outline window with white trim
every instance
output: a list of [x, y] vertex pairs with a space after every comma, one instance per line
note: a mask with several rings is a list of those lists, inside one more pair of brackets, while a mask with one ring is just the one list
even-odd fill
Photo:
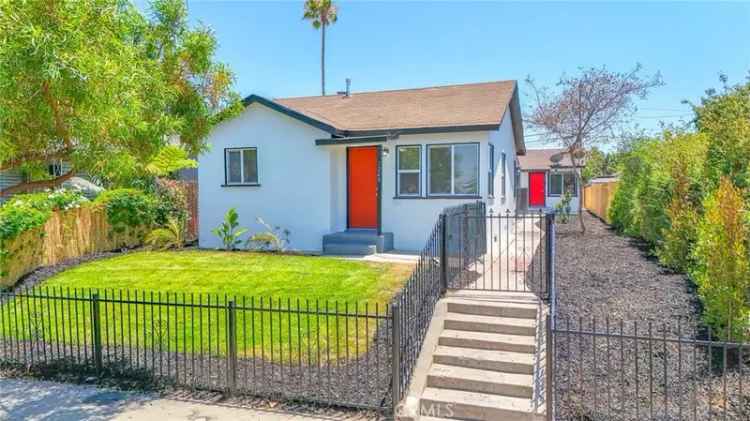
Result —
[[479, 144], [474, 143], [470, 144], [450, 144], [428, 145], [428, 194], [434, 196], [443, 196], [447, 195], [464, 196], [468, 195], [475, 196], [479, 194]]
[[501, 190], [501, 194], [503, 199], [505, 199], [506, 195], [507, 173], [507, 157], [505, 152], [502, 152], [501, 157], [501, 168], [502, 172], [501, 183], [502, 181]]
[[397, 146], [397, 196], [421, 196], [421, 145], [409, 145], [407, 146]]
[[233, 148], [225, 150], [225, 183], [228, 185], [258, 185], [258, 179], [257, 154], [257, 148], [252, 147], [246, 148]]
[[560, 196], [567, 192], [573, 197], [577, 196], [577, 186], [575, 174], [571, 172], [559, 172], [557, 173], [550, 173], [549, 178], [549, 196]]
[[495, 164], [494, 155], [494, 144], [489, 144], [489, 166], [490, 168], [488, 174], [488, 193], [489, 197], [494, 197]]

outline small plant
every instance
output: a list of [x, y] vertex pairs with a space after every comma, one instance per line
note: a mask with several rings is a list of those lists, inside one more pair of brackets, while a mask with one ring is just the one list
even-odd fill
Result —
[[283, 229], [277, 225], [273, 227], [264, 221], [261, 217], [257, 217], [256, 221], [267, 229], [265, 232], [258, 233], [252, 236], [247, 240], [246, 245], [247, 248], [256, 250], [282, 252], [287, 250], [289, 243], [289, 237], [291, 233], [288, 229]]
[[145, 240], [145, 244], [156, 250], [180, 249], [185, 245], [186, 222], [184, 218], [179, 218], [171, 217], [165, 226], [155, 229], [148, 234]]
[[571, 203], [572, 197], [570, 193], [566, 191], [563, 195], [560, 202], [555, 206], [555, 211], [559, 219], [560, 223], [566, 224], [570, 221], [571, 209]]
[[237, 246], [241, 243], [240, 237], [246, 233], [247, 229], [243, 228], [239, 228], [239, 216], [235, 208], [230, 208], [225, 215], [224, 220], [218, 227], [212, 230], [212, 231], [222, 242], [224, 248], [229, 251], [235, 250]]

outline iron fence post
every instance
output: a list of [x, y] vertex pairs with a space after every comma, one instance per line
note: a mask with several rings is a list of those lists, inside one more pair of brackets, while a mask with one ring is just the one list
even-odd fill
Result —
[[401, 332], [401, 310], [398, 304], [393, 304], [392, 309], [392, 392], [392, 404], [394, 419], [396, 419], [398, 407], [401, 395], [400, 391], [401, 381], [400, 374], [401, 356], [400, 352]]
[[227, 391], [230, 395], [235, 393], [237, 380], [237, 355], [236, 320], [236, 305], [233, 299], [227, 302], [226, 312], [227, 332]]
[[545, 252], [546, 284], [546, 290], [545, 294], [548, 300], [555, 299], [552, 296], [552, 288], [554, 273], [554, 225], [555, 213], [547, 213], [545, 217]]
[[92, 336], [93, 356], [97, 373], [101, 373], [103, 369], [102, 344], [101, 339], [101, 333], [100, 302], [98, 293], [93, 293], [91, 297], [91, 309], [92, 331]]
[[440, 241], [439, 246], [440, 270], [441, 294], [444, 294], [448, 288], [448, 273], [447, 250], [447, 217], [445, 213], [440, 213]]
[[546, 392], [546, 397], [545, 401], [546, 405], [546, 419], [549, 421], [554, 421], [554, 360], [553, 356], [554, 348], [553, 342], [554, 338], [554, 333], [552, 323], [553, 317], [551, 313], [548, 313], [546, 319], [546, 384], [545, 388]]

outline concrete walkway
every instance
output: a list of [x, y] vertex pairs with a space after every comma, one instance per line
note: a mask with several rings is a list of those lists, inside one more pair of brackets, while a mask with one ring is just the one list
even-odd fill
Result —
[[357, 419], [342, 417], [317, 417], [301, 414], [268, 410], [259, 410], [219, 404], [213, 404], [161, 398], [154, 394], [127, 392], [99, 388], [92, 386], [67, 384], [26, 379], [0, 378], [0, 420], [54, 420], [58, 421], [99, 420], [126, 420], [133, 421], [142, 420], [175, 421], [179, 420], [200, 421], [227, 420], [301, 421]]

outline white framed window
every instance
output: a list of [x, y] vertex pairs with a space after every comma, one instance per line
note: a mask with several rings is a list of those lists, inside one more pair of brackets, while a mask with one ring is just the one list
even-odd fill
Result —
[[421, 182], [422, 152], [421, 145], [405, 145], [397, 147], [396, 151], [397, 167], [396, 165], [397, 177], [397, 196], [412, 196], [417, 197], [421, 195]]
[[488, 185], [488, 193], [489, 197], [494, 197], [495, 164], [494, 153], [494, 145], [490, 143], [489, 146], [489, 162]]
[[245, 148], [229, 148], [225, 149], [225, 185], [258, 185], [257, 147], [247, 147]]
[[428, 194], [432, 196], [479, 196], [479, 143], [468, 143], [466, 144], [450, 144], [428, 145]]
[[58, 160], [57, 161], [53, 161], [48, 164], [48, 175], [54, 177], [58, 177], [62, 176], [63, 172], [63, 168], [62, 161]]
[[501, 180], [501, 195], [504, 200], [506, 198], [507, 186], [506, 188], [507, 182], [507, 157], [505, 152], [502, 152], [501, 157], [501, 169], [502, 173]]
[[573, 197], [577, 197], [577, 186], [575, 174], [571, 172], [558, 172], [556, 173], [550, 173], [549, 178], [549, 196], [560, 196], [567, 192]]

